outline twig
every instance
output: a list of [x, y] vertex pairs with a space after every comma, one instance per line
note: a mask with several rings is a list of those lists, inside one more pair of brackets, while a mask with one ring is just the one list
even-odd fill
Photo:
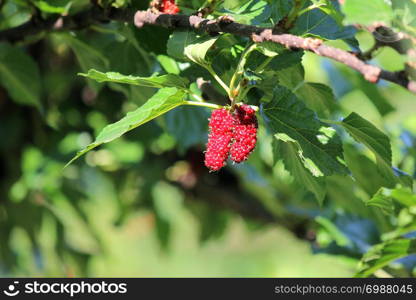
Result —
[[401, 85], [410, 91], [416, 94], [416, 82], [408, 79], [400, 72], [391, 72], [366, 63], [353, 54], [343, 50], [329, 46], [323, 44], [323, 41], [315, 38], [304, 38], [290, 34], [279, 34], [273, 33], [272, 29], [262, 28], [255, 26], [241, 24], [229, 21], [225, 22], [221, 19], [217, 20], [210, 20], [195, 16], [156, 14], [146, 11], [136, 11], [134, 22], [136, 26], [140, 28], [146, 25], [154, 25], [161, 26], [172, 29], [184, 29], [210, 33], [210, 34], [223, 32], [241, 36], [250, 37], [254, 42], [259, 43], [266, 41], [277, 43], [285, 46], [290, 49], [301, 49], [312, 52], [323, 57], [327, 57], [344, 64], [361, 73], [369, 82], [376, 83], [381, 79]]

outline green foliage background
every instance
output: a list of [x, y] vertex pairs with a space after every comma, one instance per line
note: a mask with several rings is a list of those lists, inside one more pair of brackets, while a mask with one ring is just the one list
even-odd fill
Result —
[[[0, 276], [11, 276], [377, 276], [411, 277], [416, 275], [416, 196], [413, 191], [416, 168], [416, 96], [401, 87], [383, 81], [375, 85], [364, 80], [361, 75], [342, 65], [303, 51], [292, 51], [268, 42], [253, 46], [246, 39], [228, 34], [215, 36], [199, 35], [193, 32], [174, 32], [158, 27], [135, 28], [132, 24], [110, 22], [93, 25], [84, 30], [41, 33], [15, 42], [0, 42]], [[227, 0], [221, 1], [177, 0], [183, 14], [190, 14], [203, 6], [216, 4], [212, 17], [228, 14], [238, 22], [260, 26], [271, 26], [289, 15], [297, 14], [290, 32], [297, 35], [317, 37], [338, 48], [357, 51], [370, 49], [375, 41], [369, 32], [356, 30], [351, 24], [371, 24], [379, 20], [395, 29], [414, 36], [416, 32], [415, 1], [347, 0], [341, 9], [336, 0], [299, 1], [301, 10], [294, 11], [293, 0]], [[209, 173], [203, 164], [203, 152], [207, 137], [207, 120], [211, 108], [229, 103], [222, 102], [229, 85], [234, 88], [242, 82], [239, 100], [259, 107], [258, 145], [248, 161], [240, 165], [229, 164], [218, 173]], [[88, 0], [2, 0], [0, 6], [0, 30], [16, 27], [36, 15], [42, 19], [61, 14], [71, 15], [92, 7]], [[370, 62], [390, 71], [401, 71], [409, 58], [383, 46]], [[96, 1], [102, 7], [147, 9], [148, 0]], [[198, 77], [210, 80], [221, 97], [204, 102], [196, 83]]]

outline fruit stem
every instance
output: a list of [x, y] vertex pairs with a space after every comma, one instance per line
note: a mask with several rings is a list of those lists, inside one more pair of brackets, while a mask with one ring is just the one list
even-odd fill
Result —
[[205, 102], [204, 99], [200, 96], [196, 94], [189, 90], [187, 90], [188, 94], [192, 97], [199, 102]]
[[[244, 72], [244, 66], [247, 60], [248, 55], [258, 46], [255, 44], [250, 44], [252, 45], [246, 47], [241, 56], [235, 71], [230, 81], [230, 89], [229, 87], [230, 92], [234, 92], [235, 88], [235, 84], [237, 80]], [[229, 94], [230, 99], [233, 99], [234, 97], [233, 95]], [[237, 88], [237, 93], [238, 91], [238, 86]]]
[[190, 105], [195, 106], [206, 107], [212, 109], [219, 109], [223, 108], [223, 106], [211, 103], [203, 102], [190, 101], [186, 101], [185, 100], [184, 105]]
[[227, 93], [228, 94], [230, 94], [230, 90], [229, 88], [216, 73], [210, 65], [206, 65], [205, 67], [214, 78], [221, 86]]

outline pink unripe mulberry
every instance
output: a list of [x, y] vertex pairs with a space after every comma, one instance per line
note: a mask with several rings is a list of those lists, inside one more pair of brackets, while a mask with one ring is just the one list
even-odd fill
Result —
[[258, 124], [254, 109], [248, 105], [244, 104], [236, 108], [234, 117], [235, 119], [235, 123], [233, 137], [233, 142], [230, 151], [231, 158], [234, 162], [239, 163], [245, 161], [256, 146], [257, 138], [257, 132]]
[[221, 109], [217, 109], [212, 112], [211, 117], [209, 123], [209, 134], [208, 138], [207, 149], [205, 153], [205, 165], [212, 171], [217, 171], [225, 166], [226, 159], [228, 158], [232, 140], [234, 127], [234, 119], [230, 112], [223, 108]]

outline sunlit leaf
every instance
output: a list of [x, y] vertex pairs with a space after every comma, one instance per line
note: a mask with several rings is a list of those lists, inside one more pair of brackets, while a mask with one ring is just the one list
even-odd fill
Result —
[[385, 194], [384, 188], [381, 188], [372, 198], [365, 202], [367, 204], [365, 205], [375, 206], [381, 209], [384, 213], [389, 214], [393, 214], [394, 210], [394, 207], [393, 202], [391, 198]]
[[199, 37], [193, 32], [187, 31], [185, 32], [176, 32], [172, 34], [168, 42], [167, 47], [167, 51], [170, 56], [181, 59], [186, 59], [194, 62], [201, 65], [206, 65], [207, 63], [205, 57], [207, 53], [211, 46], [215, 43], [219, 36], [214, 37], [208, 36]]
[[380, 172], [382, 176], [391, 181], [408, 185], [412, 183], [411, 181], [407, 180], [407, 177], [404, 173], [403, 176], [399, 176], [400, 174], [396, 176], [392, 167], [392, 155], [390, 141], [389, 137], [364, 118], [355, 113], [352, 113], [341, 122], [334, 122], [342, 126], [343, 126], [352, 137], [358, 142], [362, 143], [370, 149], [376, 157], [376, 161]]
[[326, 127], [317, 117], [314, 112], [310, 110], [292, 93], [286, 88], [279, 86], [274, 90], [273, 98], [270, 102], [262, 104], [261, 111], [266, 124], [273, 134], [284, 133], [294, 140], [299, 144], [305, 158], [310, 159], [324, 175], [330, 175], [336, 173], [346, 174], [346, 167], [338, 161], [342, 156], [342, 147], [340, 139], [336, 134], [329, 136], [322, 129]]
[[34, 2], [34, 3], [38, 9], [39, 9], [44, 12], [49, 13], [53, 13], [60, 14], [67, 13], [72, 3], [72, 1], [67, 1], [57, 0], [53, 1], [49, 0], [38, 0]]
[[344, 6], [342, 4], [342, 9], [346, 16], [345, 22], [349, 24], [355, 24], [370, 25], [376, 22], [384, 22], [388, 25], [393, 16], [393, 12], [389, 4], [384, 0], [373, 0], [369, 1], [353, 0], [345, 0]]
[[186, 88], [189, 82], [186, 78], [183, 78], [177, 75], [171, 74], [164, 75], [158, 76], [146, 77], [142, 77], [129, 75], [125, 75], [115, 72], [108, 72], [104, 73], [93, 69], [90, 69], [87, 74], [81, 73], [79, 75], [95, 80], [99, 82], [109, 82], [122, 83], [140, 86], [154, 87], [156, 88], [169, 87]]
[[393, 213], [393, 201], [396, 201], [402, 205], [407, 207], [411, 207], [416, 206], [416, 194], [412, 193], [409, 189], [403, 188], [388, 189], [383, 187], [379, 189], [375, 195], [369, 200], [365, 203], [368, 205], [372, 205], [377, 206], [381, 208], [385, 211], [389, 213]]
[[68, 165], [72, 163], [72, 162], [89, 151], [102, 144], [107, 143], [121, 136], [127, 132], [155, 118], [180, 105], [184, 104], [184, 92], [175, 88], [162, 88], [143, 105], [134, 111], [130, 112], [123, 118], [117, 122], [106, 126], [97, 137], [95, 141], [79, 152], [77, 154], [73, 159], [66, 164]]
[[376, 271], [386, 266], [390, 263], [397, 259], [416, 253], [416, 239], [398, 239], [392, 240], [376, 245], [367, 252], [362, 259], [359, 266], [359, 270], [355, 276], [356, 277], [368, 277]]
[[333, 40], [338, 39], [348, 39], [353, 38], [356, 32], [355, 28], [351, 26], [343, 26], [339, 24], [339, 20], [333, 18], [332, 14], [327, 14], [319, 9], [313, 9], [301, 15], [296, 22], [295, 26], [292, 31], [294, 34], [301, 35], [311, 35], [318, 36], [324, 39], [329, 39]]
[[295, 181], [304, 186], [315, 195], [316, 199], [322, 205], [326, 192], [325, 182], [323, 178], [317, 177], [312, 175], [311, 171], [305, 167], [305, 163], [299, 153], [300, 149], [299, 144], [294, 140], [287, 137], [283, 138], [282, 135], [275, 135], [276, 140], [273, 141], [273, 148], [274, 152], [275, 160], [282, 159], [284, 163], [285, 167], [292, 175]]

